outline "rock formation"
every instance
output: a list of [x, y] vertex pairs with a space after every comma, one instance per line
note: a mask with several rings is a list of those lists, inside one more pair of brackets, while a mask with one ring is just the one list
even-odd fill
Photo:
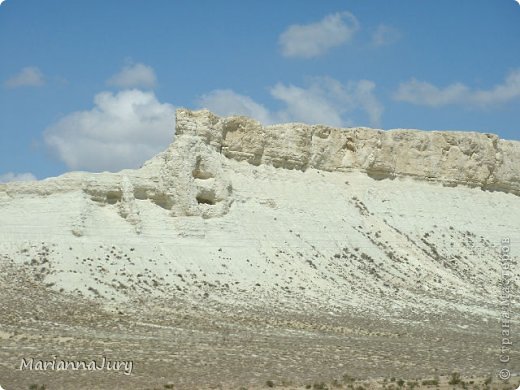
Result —
[[[487, 305], [490, 290], [498, 287], [500, 270], [493, 244], [518, 230], [520, 183], [520, 142], [500, 140], [496, 135], [475, 133], [405, 130], [384, 131], [365, 128], [336, 129], [320, 125], [289, 124], [268, 126], [244, 117], [219, 118], [208, 111], [181, 110], [177, 111], [175, 140], [166, 150], [145, 163], [140, 169], [109, 173], [75, 172], [37, 182], [0, 184], [0, 254], [31, 267], [29, 256], [44, 252], [38, 247], [54, 245], [52, 273], [42, 276], [36, 268], [38, 280], [44, 280], [66, 290], [90, 294], [94, 288], [100, 295], [123, 300], [128, 292], [153, 294], [199, 294], [211, 286], [225, 289], [218, 293], [252, 294], [255, 298], [290, 293], [291, 299], [301, 300], [327, 296], [349, 305], [367, 300], [384, 308], [388, 299], [428, 307], [433, 304], [421, 295]], [[375, 291], [386, 299], [374, 298]], [[107, 274], [97, 275], [101, 267]]]
[[353, 128], [341, 129], [318, 125], [290, 124], [263, 126], [257, 121], [243, 117], [219, 118], [207, 111], [177, 110], [177, 136], [198, 136], [208, 145], [233, 160], [246, 161], [254, 165], [266, 164], [279, 168], [305, 170], [310, 168], [327, 171], [343, 171], [360, 170], [377, 179], [410, 176], [421, 180], [438, 181], [450, 186], [461, 184], [488, 190], [495, 190], [520, 194], [520, 143], [498, 139], [497, 135], [472, 132], [423, 131], [398, 129], [387, 131], [364, 128]]
[[[418, 378], [460, 372], [482, 377], [482, 385], [498, 360], [501, 317], [508, 297], [510, 313], [519, 313], [520, 304], [512, 298], [519, 295], [518, 240], [520, 213], [520, 142], [504, 141], [491, 134], [405, 130], [382, 131], [364, 128], [335, 129], [319, 125], [290, 124], [266, 126], [245, 117], [220, 118], [207, 111], [178, 110], [175, 142], [139, 169], [110, 173], [75, 172], [41, 181], [0, 185], [0, 358], [0, 379], [17, 389], [45, 379], [51, 388], [78, 388], [81, 379], [87, 388], [119, 388], [122, 375], [79, 375], [18, 371], [21, 356], [47, 358], [50, 351], [63, 358], [86, 360], [105, 350], [119, 359], [136, 359], [136, 374], [124, 379], [127, 388], [174, 388], [165, 378], [173, 378], [176, 388], [263, 388], [295, 371], [295, 387], [323, 387], [315, 379], [346, 377], [344, 385], [359, 388], [351, 376]], [[518, 329], [518, 321], [511, 316], [511, 328]]]
[[125, 170], [119, 173], [72, 173], [38, 182], [0, 184], [0, 193], [10, 197], [19, 194], [33, 194], [44, 195], [81, 190], [94, 201], [107, 204], [120, 203], [120, 215], [135, 225], [139, 224], [138, 214], [133, 205], [135, 199], [148, 199], [177, 216], [199, 215], [208, 218], [226, 214], [231, 201], [232, 184], [223, 172], [225, 160], [245, 161], [255, 166], [266, 165], [278, 168], [304, 171], [311, 169], [333, 172], [360, 171], [377, 180], [410, 177], [414, 179], [441, 183], [446, 186], [460, 185], [520, 195], [520, 142], [503, 140], [496, 135], [471, 132], [422, 131], [397, 129], [386, 131], [367, 128], [333, 128], [321, 125], [287, 124], [265, 126], [247, 117], [219, 117], [206, 110], [194, 111], [179, 109], [176, 114], [176, 138], [167, 150], [147, 162], [138, 170]]

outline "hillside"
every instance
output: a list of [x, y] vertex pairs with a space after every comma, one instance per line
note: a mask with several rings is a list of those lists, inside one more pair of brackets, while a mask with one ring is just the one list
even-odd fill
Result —
[[[177, 110], [175, 142], [139, 169], [110, 173], [71, 173], [41, 181], [0, 185], [0, 256], [1, 260], [0, 301], [4, 311], [0, 319], [0, 378], [7, 384], [51, 383], [53, 388], [67, 388], [80, 376], [49, 372], [20, 375], [16, 368], [22, 356], [90, 356], [108, 353], [120, 359], [133, 357], [136, 373], [128, 377], [115, 373], [81, 376], [86, 388], [108, 388], [115, 383], [126, 383], [133, 388], [160, 388], [170, 381], [180, 388], [260, 386], [271, 380], [299, 385], [338, 378], [345, 374], [362, 378], [392, 377], [424, 378], [456, 371], [485, 378], [498, 368], [503, 239], [511, 241], [512, 263], [511, 296], [518, 294], [518, 251], [520, 227], [520, 142], [502, 140], [492, 134], [409, 130], [339, 129], [299, 124], [265, 126], [245, 117], [220, 118], [207, 111]], [[512, 352], [510, 371], [520, 373], [520, 353]], [[512, 302], [512, 312], [518, 312], [518, 302]]]

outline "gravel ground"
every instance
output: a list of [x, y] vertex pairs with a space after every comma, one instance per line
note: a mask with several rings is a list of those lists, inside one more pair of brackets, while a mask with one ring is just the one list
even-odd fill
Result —
[[[132, 303], [112, 305], [56, 292], [33, 279], [19, 267], [4, 260], [0, 280], [0, 385], [7, 389], [199, 389], [210, 388], [249, 389], [270, 387], [285, 388], [398, 388], [429, 387], [451, 388], [464, 385], [468, 388], [517, 388], [519, 380], [517, 376], [504, 383], [497, 378], [500, 332], [499, 323], [452, 312], [437, 315], [379, 316], [369, 313], [330, 312], [322, 308], [306, 305], [297, 310], [251, 303], [247, 308], [241, 303], [224, 304], [210, 298], [198, 301], [184, 298], [149, 300], [142, 297]], [[22, 360], [45, 361], [95, 361], [100, 365], [104, 356], [109, 361], [133, 362], [130, 369], [92, 371], [84, 370], [20, 370]], [[513, 351], [508, 369], [514, 373], [520, 372], [520, 353]], [[453, 372], [461, 374], [463, 383], [449, 384]], [[488, 377], [493, 381], [488, 384], [484, 383]]]

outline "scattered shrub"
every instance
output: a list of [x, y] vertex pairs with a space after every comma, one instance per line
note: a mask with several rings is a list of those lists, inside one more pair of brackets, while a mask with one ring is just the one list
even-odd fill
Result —
[[318, 390], [328, 390], [328, 388], [324, 382], [320, 382], [322, 383], [314, 383], [313, 388], [313, 389]]
[[461, 383], [460, 373], [457, 372], [453, 372], [451, 375], [451, 377], [448, 383], [451, 385], [456, 385]]

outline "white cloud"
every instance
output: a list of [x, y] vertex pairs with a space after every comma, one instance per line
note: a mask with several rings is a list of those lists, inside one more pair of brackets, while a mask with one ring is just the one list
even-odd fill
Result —
[[9, 173], [0, 174], [0, 183], [16, 182], [27, 181], [32, 181], [37, 180], [35, 176], [33, 174], [29, 173], [22, 173], [18, 174], [11, 172], [7, 172]]
[[265, 124], [285, 122], [301, 122], [311, 124], [323, 124], [333, 126], [343, 126], [350, 125], [354, 122], [351, 116], [360, 111], [366, 114], [371, 126], [379, 126], [383, 108], [374, 94], [375, 84], [367, 80], [362, 80], [355, 82], [350, 82], [345, 85], [334, 79], [326, 77], [318, 77], [310, 79], [307, 86], [303, 87], [278, 83], [270, 89], [271, 96], [282, 103], [283, 107], [277, 111], [269, 111], [266, 107], [247, 96], [241, 95], [230, 90], [217, 90], [203, 96], [200, 101], [200, 105], [220, 115], [246, 115], [254, 118]]
[[373, 93], [376, 84], [371, 81], [363, 80], [343, 84], [337, 80], [327, 77], [310, 78], [310, 83], [306, 88], [298, 87], [292, 85], [286, 86], [279, 83], [270, 90], [273, 97], [284, 102], [287, 107], [276, 114], [281, 121], [301, 121], [307, 123], [319, 123], [334, 126], [341, 126], [350, 125], [354, 122], [352, 118], [344, 119], [347, 113], [350, 117], [357, 111], [363, 111], [367, 114], [369, 125], [379, 127], [383, 108]]
[[31, 67], [25, 67], [17, 74], [8, 79], [4, 83], [4, 85], [9, 88], [26, 87], [36, 87], [44, 85], [45, 81], [43, 74], [37, 67]]
[[306, 123], [316, 123], [327, 124], [333, 126], [340, 126], [344, 123], [341, 117], [340, 99], [331, 98], [330, 94], [333, 93], [328, 87], [324, 87], [315, 81], [309, 88], [303, 88], [291, 85], [287, 86], [279, 83], [270, 90], [273, 97], [285, 103], [286, 108], [279, 112], [280, 122], [295, 121], [300, 121]]
[[482, 90], [472, 89], [461, 83], [454, 83], [442, 88], [426, 82], [413, 79], [405, 83], [401, 83], [397, 91], [394, 95], [395, 100], [402, 101], [414, 104], [435, 107], [450, 105], [477, 106], [482, 107], [505, 103], [520, 97], [520, 68], [509, 73], [503, 83], [495, 86], [488, 90]]
[[394, 97], [396, 100], [408, 102], [413, 104], [430, 106], [435, 107], [443, 105], [461, 103], [468, 95], [468, 88], [464, 85], [460, 83], [455, 83], [443, 88], [439, 88], [429, 83], [413, 79], [405, 83], [401, 83]]
[[376, 86], [374, 82], [367, 80], [359, 80], [355, 85], [355, 90], [354, 94], [357, 105], [367, 113], [369, 120], [370, 125], [378, 128], [381, 124], [381, 117], [383, 113], [384, 109], [382, 104], [378, 100], [375, 95], [374, 92]]
[[82, 111], [71, 113], [49, 127], [44, 131], [44, 139], [48, 148], [71, 169], [80, 169], [92, 171], [115, 171], [125, 168], [134, 168], [139, 166], [146, 160], [166, 148], [173, 139], [175, 110], [172, 105], [159, 102], [153, 92], [145, 92], [138, 90], [125, 90], [115, 94], [108, 92], [102, 92], [96, 95], [94, 99], [95, 107], [88, 111]]
[[401, 37], [401, 33], [396, 28], [382, 24], [377, 27], [377, 28], [374, 32], [372, 38], [372, 42], [374, 46], [380, 46], [389, 45], [394, 43], [398, 41]]
[[305, 25], [291, 25], [279, 36], [279, 43], [282, 54], [286, 57], [293, 57], [310, 58], [322, 55], [332, 48], [343, 44], [351, 40], [356, 32], [359, 28], [359, 23], [355, 16], [348, 12], [342, 12], [326, 16], [321, 21]]
[[112, 76], [107, 82], [107, 84], [122, 88], [148, 88], [153, 89], [157, 83], [157, 79], [154, 71], [152, 67], [139, 63], [125, 66], [120, 72]]
[[265, 124], [272, 123], [272, 119], [268, 110], [262, 105], [253, 101], [249, 96], [241, 95], [231, 90], [227, 89], [225, 90], [214, 90], [202, 96], [199, 101], [200, 106], [208, 109], [218, 115], [224, 116], [237, 115], [244, 115], [255, 119]]
[[515, 71], [510, 72], [503, 83], [496, 86], [490, 90], [478, 90], [472, 93], [472, 99], [476, 104], [483, 105], [487, 105], [505, 103], [516, 98], [520, 98], [520, 69], [516, 69]]

